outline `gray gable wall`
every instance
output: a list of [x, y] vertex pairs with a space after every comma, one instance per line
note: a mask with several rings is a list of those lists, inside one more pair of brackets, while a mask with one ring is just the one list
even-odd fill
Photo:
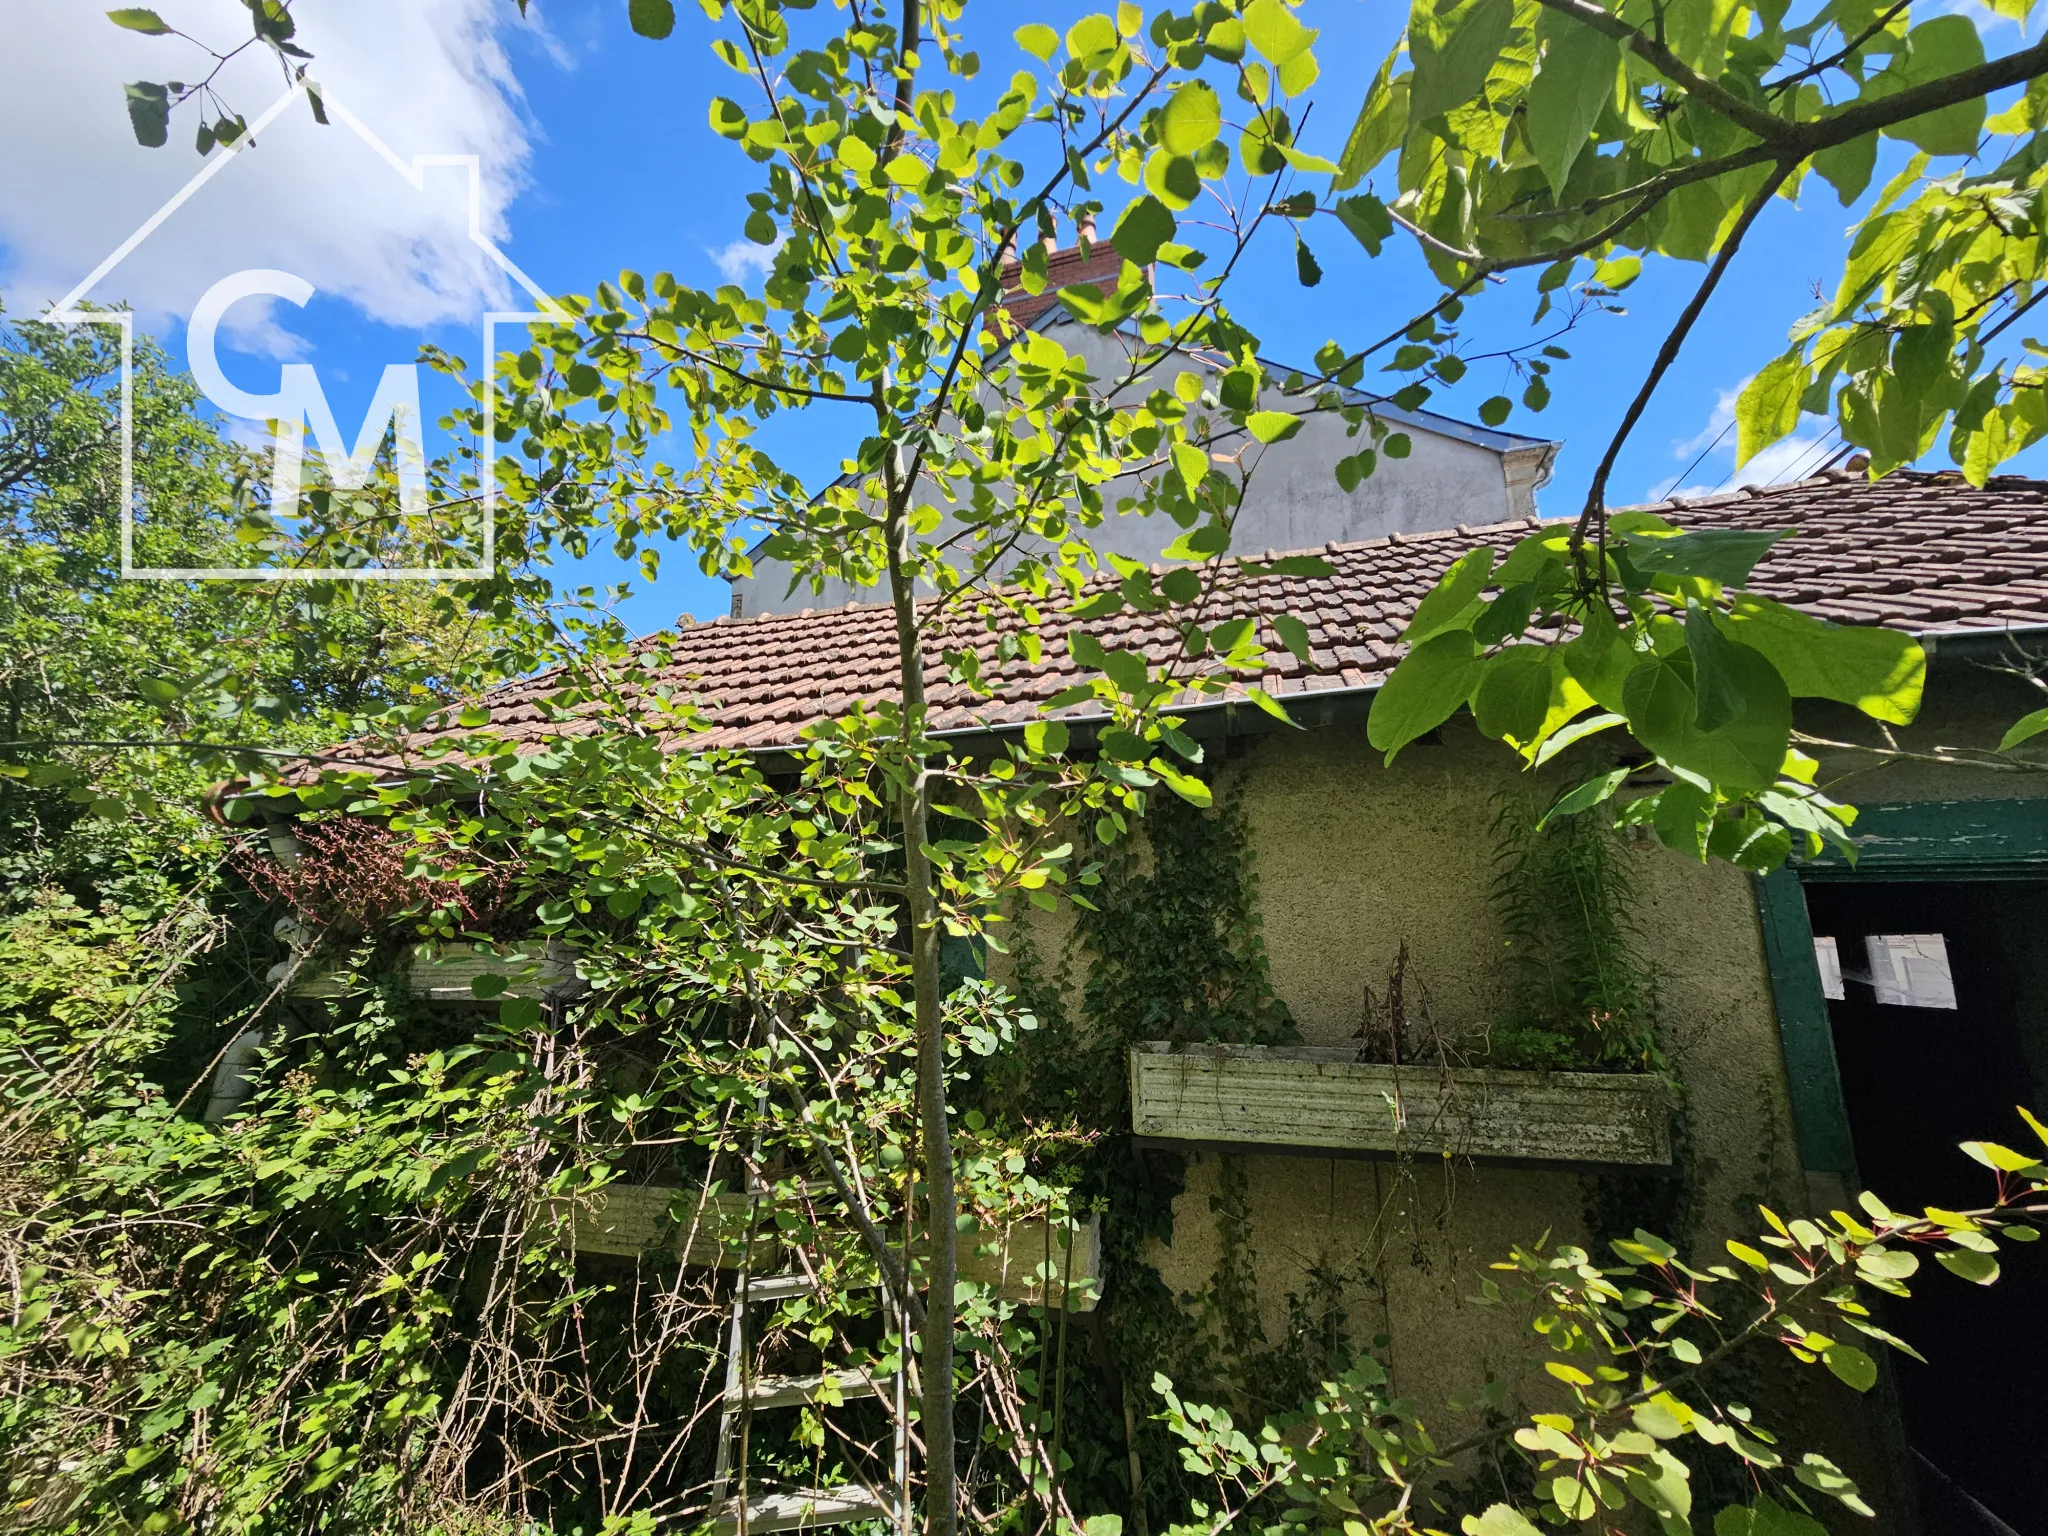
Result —
[[[1243, 461], [1255, 469], [1239, 516], [1233, 548], [1240, 554], [1303, 550], [1400, 534], [1522, 520], [1536, 514], [1535, 492], [1548, 480], [1558, 443], [1473, 426], [1426, 412], [1403, 412], [1380, 401], [1373, 410], [1392, 427], [1408, 435], [1413, 449], [1405, 460], [1381, 457], [1376, 473], [1347, 494], [1335, 480], [1335, 463], [1371, 441], [1365, 434], [1351, 439], [1340, 416], [1312, 415], [1293, 439], [1263, 447], [1238, 434], [1213, 442], [1212, 451], [1231, 454], [1248, 447]], [[878, 588], [854, 589], [837, 580], [818, 593], [805, 584], [790, 592], [790, 570], [779, 562], [761, 561], [752, 575], [732, 581], [734, 618], [885, 600]], [[1112, 515], [1090, 535], [1097, 551], [1152, 563], [1181, 530], [1168, 519]], [[1089, 361], [1096, 378], [1114, 378], [1127, 370], [1128, 338], [1077, 324], [1055, 307], [1037, 326]], [[1191, 369], [1214, 371], [1208, 362], [1191, 357], [1149, 378], [1130, 395], [1140, 396]], [[1118, 492], [1108, 486], [1105, 499], [1113, 504]]]

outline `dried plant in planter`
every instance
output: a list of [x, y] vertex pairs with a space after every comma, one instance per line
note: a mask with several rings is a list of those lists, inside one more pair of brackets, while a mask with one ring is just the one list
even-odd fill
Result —
[[1361, 1061], [1448, 1071], [1471, 1063], [1472, 1033], [1446, 1030], [1435, 1017], [1430, 989], [1419, 973], [1412, 973], [1408, 942], [1403, 938], [1382, 992], [1377, 994], [1369, 984], [1364, 989], [1361, 1025], [1352, 1037], [1361, 1041], [1359, 1056]]
[[350, 816], [306, 824], [296, 829], [297, 856], [287, 859], [251, 851], [237, 861], [242, 874], [259, 893], [279, 901], [310, 926], [336, 937], [358, 936], [407, 912], [443, 912], [460, 929], [483, 932], [509, 913], [514, 903], [511, 869], [495, 868], [462, 878], [412, 872], [421, 866], [437, 869], [431, 853], [380, 823]]

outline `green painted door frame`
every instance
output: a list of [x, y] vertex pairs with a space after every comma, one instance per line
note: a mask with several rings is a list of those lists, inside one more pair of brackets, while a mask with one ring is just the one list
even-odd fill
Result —
[[1854, 828], [1859, 851], [1854, 864], [1838, 853], [1798, 860], [1755, 882], [1766, 957], [1777, 1012], [1801, 1162], [1808, 1170], [1854, 1176], [1853, 1145], [1802, 885], [1814, 881], [1940, 881], [2048, 878], [2048, 798], [1863, 805]]

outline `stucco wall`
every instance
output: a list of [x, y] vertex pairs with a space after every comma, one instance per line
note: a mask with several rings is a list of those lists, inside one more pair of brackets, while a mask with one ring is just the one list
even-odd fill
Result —
[[[2018, 648], [1976, 639], [1935, 643], [1922, 710], [1913, 725], [1893, 732], [1898, 746], [1910, 752], [1931, 753], [1941, 748], [1995, 749], [2005, 730], [2023, 715], [2048, 704], [2048, 694], [2001, 669], [2021, 657]], [[1889, 761], [1867, 753], [1817, 749], [1824, 765], [1823, 782], [1833, 782], [1838, 799], [1873, 802], [2026, 798], [2048, 795], [2048, 773], [1996, 771], [1906, 759]], [[1873, 723], [1847, 707], [1813, 702], [1801, 706], [1799, 726], [1813, 735], [1847, 743], [1876, 744], [1881, 740]]]
[[[1491, 902], [1493, 796], [1519, 779], [1513, 758], [1460, 723], [1384, 768], [1359, 727], [1263, 737], [1229, 765], [1225, 777], [1246, 812], [1274, 981], [1310, 1044], [1342, 1044], [1358, 1026], [1366, 986], [1381, 987], [1403, 940], [1441, 1020], [1450, 1025], [1483, 1023], [1505, 997], [1505, 938]], [[1520, 1242], [1585, 1242], [1586, 1179], [1568, 1171], [1245, 1155], [1267, 1336], [1283, 1336], [1288, 1292], [1306, 1293], [1312, 1267], [1343, 1272], [1355, 1337], [1387, 1333], [1397, 1389], [1431, 1405], [1476, 1391], [1488, 1373], [1511, 1374], [1523, 1351], [1510, 1315], [1471, 1304], [1486, 1266]], [[1675, 1235], [1718, 1248], [1726, 1236], [1752, 1233], [1756, 1202], [1792, 1203], [1797, 1189], [1784, 1081], [1753, 899], [1745, 876], [1723, 866], [1701, 868], [1646, 844], [1626, 851], [1638, 890], [1646, 953], [1660, 972], [1667, 1039], [1690, 1103], [1693, 1232]], [[1177, 1208], [1174, 1238], [1155, 1258], [1169, 1285], [1198, 1292], [1216, 1264], [1216, 1156], [1197, 1158]]]
[[[1358, 1027], [1365, 987], [1380, 988], [1403, 940], [1445, 1023], [1480, 1023], [1502, 1004], [1508, 978], [1502, 930], [1491, 899], [1494, 795], [1528, 782], [1511, 755], [1460, 719], [1386, 768], [1357, 723], [1232, 743], [1221, 781], [1245, 812], [1274, 984], [1311, 1044], [1343, 1044]], [[1513, 1315], [1472, 1303], [1487, 1264], [1548, 1233], [1552, 1242], [1586, 1242], [1589, 1178], [1569, 1171], [1263, 1155], [1241, 1152], [1262, 1320], [1269, 1342], [1285, 1336], [1289, 1294], [1309, 1294], [1312, 1272], [1340, 1275], [1353, 1340], [1384, 1334], [1397, 1389], [1447, 1423], [1450, 1399], [1474, 1394], [1489, 1375], [1513, 1378], [1527, 1355]], [[1839, 1193], [1812, 1189], [1799, 1166], [1772, 997], [1750, 877], [1724, 865], [1697, 866], [1647, 841], [1626, 846], [1645, 956], [1659, 974], [1665, 1040], [1685, 1095], [1683, 1228], [1666, 1233], [1710, 1263], [1730, 1236], [1753, 1237], [1759, 1202], [1790, 1212]], [[1923, 722], [1898, 736], [1905, 747], [1991, 746], [2011, 720], [2038, 703], [2030, 690], [1950, 655], [1936, 667]], [[1894, 1529], [1905, 1494], [1892, 1480], [1883, 1407], [1810, 1372], [1792, 1381], [1807, 1431], [1836, 1453], [1889, 1513], [1875, 1529]], [[1866, 756], [1826, 754], [1845, 799], [1960, 799], [2048, 793], [2048, 781], [1908, 761], [1877, 769]], [[1207, 1287], [1219, 1261], [1217, 1154], [1192, 1157], [1171, 1240], [1151, 1255], [1169, 1285], [1189, 1296]], [[1803, 728], [1850, 741], [1875, 739], [1849, 711], [1803, 709]], [[1537, 788], [1554, 793], [1568, 768]], [[1065, 935], [1043, 934], [1048, 953]]]
[[[1359, 1026], [1364, 988], [1380, 988], [1403, 940], [1445, 1023], [1479, 1023], [1501, 1004], [1506, 990], [1505, 938], [1491, 899], [1494, 795], [1530, 781], [1511, 754], [1460, 719], [1386, 768], [1367, 742], [1362, 721], [1229, 743], [1220, 779], [1245, 812], [1274, 984], [1311, 1044], [1343, 1044]], [[1447, 1402], [1474, 1393], [1489, 1375], [1512, 1377], [1527, 1356], [1512, 1315], [1472, 1304], [1487, 1266], [1519, 1242], [1585, 1242], [1589, 1178], [1569, 1171], [1263, 1155], [1241, 1152], [1263, 1325], [1272, 1343], [1285, 1336], [1288, 1294], [1309, 1294], [1312, 1272], [1341, 1275], [1351, 1337], [1361, 1345], [1384, 1333], [1396, 1385], [1438, 1423], [1458, 1423]], [[1776, 1018], [1751, 879], [1726, 865], [1694, 865], [1648, 840], [1626, 846], [1645, 955], [1659, 973], [1665, 1040], [1685, 1095], [1683, 1228], [1665, 1234], [1710, 1263], [1728, 1238], [1755, 1235], [1760, 1201], [1786, 1213], [1841, 1203], [1847, 1192], [1814, 1186], [1799, 1166]], [[1861, 1400], [1818, 1372], [1791, 1372], [1768, 1360], [1762, 1369], [1796, 1395], [1805, 1434], [1837, 1456], [1883, 1511], [1871, 1533], [1908, 1529], [1898, 1447], [1881, 1395]], [[1922, 721], [1896, 736], [1908, 750], [1993, 746], [2009, 723], [2041, 702], [2036, 691], [1950, 652], [1935, 665]], [[2027, 777], [1911, 761], [1879, 766], [1868, 755], [1825, 751], [1823, 777], [1851, 802], [1986, 798], [2048, 794], [2048, 774]], [[1193, 1155], [1171, 1238], [1150, 1254], [1170, 1286], [1190, 1296], [1207, 1287], [1218, 1263], [1219, 1156]], [[1875, 741], [1870, 724], [1848, 710], [1801, 708], [1802, 729], [1843, 740]], [[1071, 927], [1066, 917], [1038, 928], [1042, 952], [1056, 955]], [[1553, 794], [1571, 771], [1567, 764], [1534, 788]]]

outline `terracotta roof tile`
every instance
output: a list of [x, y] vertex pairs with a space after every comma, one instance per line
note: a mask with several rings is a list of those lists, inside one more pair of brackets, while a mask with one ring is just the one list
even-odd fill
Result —
[[[1656, 507], [1683, 528], [1791, 529], [1755, 570], [1753, 589], [1826, 619], [1909, 629], [1991, 629], [2048, 621], [2048, 482], [2003, 476], [1976, 490], [1954, 474], [1899, 472], [1875, 483], [1839, 471], [1796, 483]], [[670, 653], [670, 662], [649, 683], [693, 696], [713, 725], [695, 746], [760, 748], [792, 745], [805, 725], [893, 695], [897, 641], [888, 607], [866, 605], [691, 624], [641, 643]], [[1327, 579], [1240, 579], [1210, 600], [1204, 623], [1265, 610], [1294, 611], [1310, 628], [1312, 661], [1305, 666], [1266, 635], [1271, 663], [1260, 683], [1277, 696], [1378, 686], [1399, 657], [1398, 630], [1451, 561], [1479, 542], [1503, 552], [1531, 530], [1527, 520], [1463, 531], [1446, 530], [1320, 548], [1335, 570]], [[998, 698], [979, 698], [936, 667], [927, 675], [935, 729], [945, 733], [1024, 721], [1078, 677], [1056, 617], [1045, 625], [1042, 664], [996, 666], [993, 637], [980, 617], [963, 613], [950, 620], [944, 644], [975, 649], [1003, 687]], [[1142, 648], [1155, 663], [1179, 652], [1179, 630], [1163, 616], [1127, 612], [1085, 625], [1110, 648]], [[551, 684], [546, 676], [509, 685], [490, 699], [495, 727], [515, 740], [536, 743], [553, 732], [536, 703]], [[1934, 540], [1966, 546], [1946, 555]]]

